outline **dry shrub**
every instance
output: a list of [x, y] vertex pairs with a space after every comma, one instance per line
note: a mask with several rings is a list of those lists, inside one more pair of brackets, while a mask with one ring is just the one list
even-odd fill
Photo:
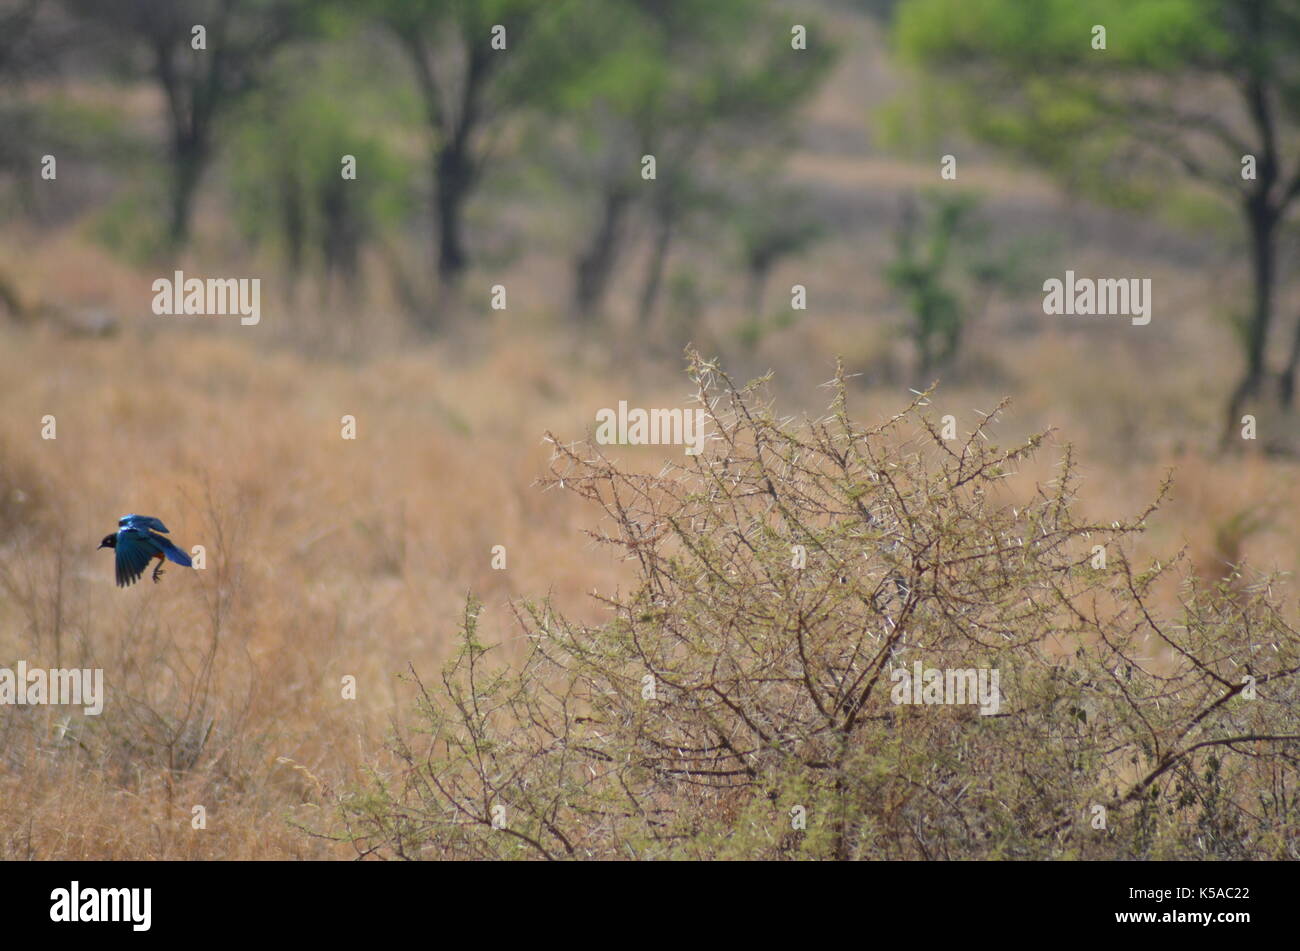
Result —
[[[1218, 858], [1300, 857], [1296, 683], [1300, 639], [1281, 614], [1273, 579], [1233, 579], [1210, 589], [1188, 576], [1172, 618], [1158, 612], [1152, 592], [1181, 561], [1136, 565], [1131, 545], [1164, 496], [1130, 521], [1091, 525], [1075, 517], [1076, 466], [1066, 449], [1056, 479], [1017, 499], [1007, 481], [1044, 438], [1003, 450], [991, 442], [992, 413], [965, 439], [945, 440], [924, 395], [883, 424], [865, 428], [849, 417], [843, 373], [832, 382], [833, 404], [823, 419], [778, 418], [763, 397], [766, 379], [741, 387], [692, 352], [691, 372], [711, 421], [711, 445], [652, 474], [623, 468], [596, 445], [556, 445], [547, 484], [597, 504], [607, 518], [590, 536], [633, 562], [638, 576], [631, 590], [604, 598], [611, 616], [598, 626], [567, 622], [547, 601], [519, 604], [516, 616], [530, 650], [517, 666], [497, 662], [476, 636], [476, 601], [466, 608], [461, 649], [433, 684], [413, 675], [419, 708], [414, 728], [399, 728], [393, 746], [398, 766], [338, 798], [339, 836], [367, 855], [454, 858]], [[894, 674], [919, 662], [927, 669], [989, 668], [999, 673], [1001, 704], [990, 716], [967, 704], [896, 704]]]

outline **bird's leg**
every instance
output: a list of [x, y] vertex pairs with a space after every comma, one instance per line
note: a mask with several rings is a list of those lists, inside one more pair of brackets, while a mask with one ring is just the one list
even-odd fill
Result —
[[152, 576], [152, 580], [157, 584], [160, 580], [160, 575], [163, 574], [163, 559], [160, 558], [157, 565], [155, 567]]

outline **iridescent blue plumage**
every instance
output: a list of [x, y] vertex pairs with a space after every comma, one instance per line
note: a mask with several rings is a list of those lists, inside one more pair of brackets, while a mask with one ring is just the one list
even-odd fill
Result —
[[159, 562], [153, 573], [153, 579], [156, 583], [162, 573], [162, 562], [164, 557], [185, 567], [193, 566], [190, 557], [160, 533], [169, 531], [161, 520], [150, 516], [128, 514], [119, 519], [119, 529], [116, 534], [107, 536], [101, 542], [100, 548], [114, 548], [116, 555], [116, 581], [119, 587], [129, 586], [138, 580], [151, 560], [157, 558]]

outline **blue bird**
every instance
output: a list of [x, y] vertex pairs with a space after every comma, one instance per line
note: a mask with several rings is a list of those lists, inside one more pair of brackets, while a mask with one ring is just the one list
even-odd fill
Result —
[[159, 582], [165, 558], [186, 567], [193, 567], [189, 556], [158, 532], [167, 533], [169, 529], [156, 517], [128, 514], [119, 519], [119, 528], [116, 533], [105, 536], [98, 548], [108, 548], [116, 550], [116, 582], [119, 587], [125, 587], [136, 582], [141, 576], [151, 559], [157, 558], [158, 562], [151, 577], [155, 583]]

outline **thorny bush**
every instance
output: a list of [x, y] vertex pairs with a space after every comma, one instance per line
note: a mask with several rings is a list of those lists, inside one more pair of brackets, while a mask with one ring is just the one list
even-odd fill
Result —
[[[341, 834], [362, 853], [411, 858], [1300, 858], [1298, 634], [1286, 621], [1271, 578], [1234, 577], [1208, 590], [1185, 571], [1175, 610], [1157, 611], [1155, 588], [1181, 560], [1134, 564], [1131, 544], [1168, 489], [1132, 521], [1095, 525], [1075, 515], [1078, 479], [1069, 449], [1063, 450], [1057, 478], [1018, 499], [1007, 481], [1045, 436], [1005, 450], [990, 441], [996, 410], [963, 439], [945, 440], [925, 394], [881, 424], [867, 428], [850, 418], [843, 371], [831, 382], [831, 410], [823, 418], [798, 420], [774, 416], [762, 379], [741, 387], [692, 352], [689, 367], [709, 419], [710, 445], [650, 475], [618, 464], [600, 446], [555, 444], [548, 485], [599, 505], [606, 518], [590, 536], [633, 562], [637, 580], [628, 592], [605, 597], [610, 618], [596, 627], [569, 622], [544, 600], [515, 607], [527, 655], [514, 665], [494, 660], [476, 635], [477, 601], [466, 605], [460, 648], [433, 685], [416, 676], [418, 728], [399, 730], [393, 748], [402, 767], [338, 798]], [[994, 714], [967, 704], [898, 704], [896, 676], [924, 668], [997, 670], [1001, 702]]]

